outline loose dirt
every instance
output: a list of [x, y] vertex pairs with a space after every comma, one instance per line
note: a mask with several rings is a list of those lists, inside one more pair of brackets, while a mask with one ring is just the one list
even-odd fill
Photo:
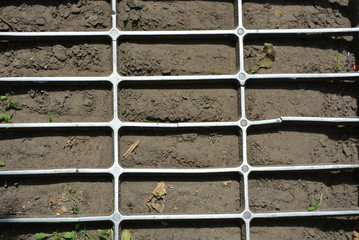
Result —
[[55, 41], [49, 39], [49, 41], [28, 41], [20, 43], [14, 40], [5, 40], [0, 45], [0, 77], [25, 77], [80, 76], [105, 76], [110, 75], [112, 67], [111, 62], [111, 50], [109, 42], [93, 41], [79, 42], [65, 41], [67, 42]]
[[51, 0], [47, 1], [33, 0], [14, 0], [10, 1], [0, 1], [0, 8], [1, 15], [0, 22], [0, 31], [19, 31], [24, 32], [47, 31], [96, 31], [109, 29], [111, 25], [111, 15], [110, 2], [103, 0], [65, 0], [61, 1]]

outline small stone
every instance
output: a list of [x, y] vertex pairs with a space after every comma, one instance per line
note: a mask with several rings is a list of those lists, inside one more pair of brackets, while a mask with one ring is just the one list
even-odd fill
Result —
[[171, 69], [167, 69], [162, 71], [162, 75], [171, 75], [171, 71], [173, 71]]
[[79, 14], [81, 11], [82, 10], [75, 5], [74, 4], [71, 8], [71, 13], [75, 14]]
[[63, 16], [65, 19], [68, 18], [71, 13], [70, 11], [65, 11]]
[[60, 45], [55, 45], [52, 50], [53, 50], [54, 56], [60, 61], [65, 61], [67, 59], [66, 48], [64, 46]]
[[46, 25], [46, 21], [42, 16], [41, 18], [37, 18], [36, 20], [36, 24], [42, 26]]

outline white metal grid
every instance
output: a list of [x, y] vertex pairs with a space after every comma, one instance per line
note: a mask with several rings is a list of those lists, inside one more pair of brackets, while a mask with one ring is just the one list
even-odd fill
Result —
[[[113, 98], [113, 119], [109, 122], [90, 122], [52, 123], [22, 123], [0, 124], [0, 129], [16, 128], [20, 129], [29, 128], [33, 129], [54, 128], [111, 128], [113, 132], [114, 160], [113, 166], [107, 169], [60, 169], [1, 171], [0, 176], [10, 176], [86, 174], [101, 175], [105, 174], [113, 177], [114, 191], [114, 211], [111, 215], [83, 217], [79, 216], [71, 217], [46, 217], [42, 218], [34, 217], [25, 218], [13, 217], [0, 218], [0, 223], [51, 223], [96, 222], [101, 221], [113, 223], [116, 240], [120, 239], [120, 226], [123, 221], [179, 220], [237, 220], [242, 223], [245, 230], [245, 239], [250, 240], [250, 224], [253, 219], [265, 219], [295, 217], [344, 216], [359, 215], [359, 210], [302, 212], [254, 213], [250, 211], [248, 196], [248, 188], [249, 174], [255, 172], [304, 171], [313, 171], [351, 169], [359, 169], [359, 164], [323, 165], [290, 166], [272, 167], [252, 167], [247, 160], [247, 129], [253, 127], [261, 125], [269, 125], [293, 122], [300, 124], [310, 123], [315, 124], [359, 124], [359, 118], [302, 117], [295, 117], [285, 116], [275, 119], [251, 121], [246, 118], [245, 101], [245, 89], [246, 82], [255, 79], [281, 79], [285, 81], [292, 81], [298, 79], [322, 80], [327, 79], [335, 81], [343, 78], [357, 80], [359, 73], [294, 74], [247, 74], [244, 69], [244, 39], [247, 35], [276, 36], [284, 37], [289, 35], [306, 34], [325, 34], [338, 35], [358, 33], [358, 28], [293, 29], [259, 30], [248, 30], [243, 27], [242, 18], [242, 0], [236, 0], [238, 26], [236, 29], [199, 31], [123, 31], [117, 28], [117, 0], [111, 0], [112, 16], [112, 26], [109, 31], [91, 32], [0, 32], [0, 38], [34, 38], [44, 40], [51, 38], [60, 37], [71, 39], [78, 37], [97, 37], [110, 38], [112, 42], [112, 75], [105, 77], [0, 77], [0, 82], [30, 82], [37, 81], [60, 82], [70, 81], [83, 82], [108, 82], [112, 84]], [[118, 108], [118, 87], [121, 82], [137, 81], [180, 81], [188, 80], [205, 81], [235, 80], [239, 82], [241, 120], [226, 122], [173, 123], [158, 123], [124, 122], [119, 119]], [[194, 169], [130, 169], [121, 167], [119, 160], [119, 151], [118, 147], [119, 131], [123, 127], [134, 128], [214, 128], [233, 127], [242, 131], [242, 142], [243, 158], [240, 166], [231, 168]], [[125, 215], [120, 212], [119, 205], [119, 178], [124, 174], [225, 174], [227, 173], [238, 174], [242, 179], [244, 204], [242, 212], [237, 214], [192, 214], [170, 215]], [[204, 38], [210, 36], [231, 36], [238, 39], [239, 72], [233, 75], [160, 76], [120, 76], [117, 70], [118, 64], [117, 52], [118, 42], [125, 36], [129, 37], [134, 36], [190, 37], [199, 36]]]

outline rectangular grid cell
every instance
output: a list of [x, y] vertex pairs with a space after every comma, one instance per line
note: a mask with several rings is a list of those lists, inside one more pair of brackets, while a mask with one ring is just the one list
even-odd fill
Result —
[[[269, 9], [266, 3], [263, 7], [275, 15], [274, 25], [254, 25], [250, 28], [250, 10], [246, 5], [249, 1], [239, 0], [235, 1], [234, 20], [224, 26], [215, 20], [213, 27], [204, 28], [199, 24], [191, 29], [178, 27], [150, 25], [144, 30], [145, 22], [135, 25], [136, 17], [133, 13], [122, 13], [120, 4], [127, 6], [133, 12], [146, 9], [136, 1], [122, 1], [110, 0], [111, 11], [102, 8], [90, 8], [97, 13], [98, 18], [86, 18], [84, 25], [74, 27], [70, 32], [55, 23], [49, 23], [52, 27], [48, 30], [43, 24], [47, 16], [40, 16], [37, 24], [40, 28], [32, 28], [23, 23], [17, 24], [5, 17], [1, 20], [0, 31], [2, 60], [3, 66], [0, 71], [0, 82], [4, 84], [11, 82], [25, 83], [40, 82], [53, 82], [59, 84], [67, 82], [81, 82], [85, 84], [102, 81], [111, 85], [112, 93], [112, 117], [98, 121], [91, 120], [85, 123], [79, 120], [46, 122], [28, 121], [21, 123], [2, 122], [0, 126], [2, 130], [23, 130], [28, 129], [34, 132], [63, 128], [74, 130], [108, 128], [112, 129], [113, 152], [108, 153], [113, 157], [113, 166], [85, 168], [80, 165], [75, 167], [63, 168], [59, 167], [42, 169], [1, 169], [0, 176], [2, 185], [1, 191], [11, 190], [16, 192], [19, 181], [7, 183], [5, 179], [28, 178], [86, 177], [94, 185], [101, 183], [95, 176], [104, 174], [112, 177], [111, 193], [106, 192], [102, 198], [110, 208], [103, 211], [90, 211], [86, 215], [52, 216], [37, 216], [30, 211], [28, 216], [17, 217], [20, 211], [16, 210], [15, 215], [0, 218], [0, 222], [13, 226], [17, 224], [60, 223], [113, 223], [114, 239], [119, 240], [123, 229], [135, 229], [134, 223], [145, 222], [137, 228], [142, 228], [150, 220], [165, 223], [169, 221], [194, 221], [205, 222], [213, 220], [242, 223], [243, 237], [239, 236], [235, 239], [258, 239], [258, 235], [251, 228], [259, 219], [271, 222], [275, 219], [284, 220], [289, 218], [301, 221], [304, 217], [311, 220], [317, 217], [358, 216], [358, 209], [349, 209], [347, 205], [339, 209], [325, 209], [321, 211], [302, 211], [289, 207], [286, 212], [256, 212], [252, 211], [249, 197], [251, 193], [249, 175], [263, 173], [278, 174], [283, 171], [291, 173], [295, 170], [303, 174], [344, 170], [354, 170], [359, 168], [357, 161], [322, 165], [304, 163], [296, 166], [255, 166], [251, 163], [248, 149], [250, 137], [246, 134], [248, 127], [262, 127], [295, 122], [299, 127], [309, 123], [318, 125], [347, 126], [358, 125], [359, 121], [356, 115], [328, 116], [324, 114], [303, 116], [295, 113], [291, 117], [281, 112], [272, 119], [252, 119], [246, 104], [248, 100], [246, 94], [247, 81], [278, 79], [283, 83], [306, 80], [319, 83], [323, 80], [339, 82], [344, 79], [356, 82], [359, 76], [350, 65], [355, 63], [356, 53], [355, 48], [358, 18], [356, 14], [350, 17], [346, 12], [346, 7], [334, 3], [331, 10], [336, 16], [345, 15], [350, 22], [342, 22], [332, 25], [320, 22], [321, 28], [297, 24], [288, 29], [280, 28], [280, 21], [288, 17], [286, 9]], [[182, 83], [195, 80], [207, 84], [214, 81], [218, 83], [234, 79], [240, 84], [238, 103], [240, 110], [240, 119], [232, 119], [192, 122], [129, 122], [121, 120], [121, 100], [120, 96], [122, 83], [127, 82], [142, 84], [147, 81]], [[145, 127], [153, 129], [220, 129], [235, 128], [241, 130], [240, 141], [243, 154], [240, 165], [208, 168], [171, 168], [159, 167], [147, 168], [123, 167], [120, 160], [121, 148], [122, 128], [136, 129]], [[120, 204], [128, 195], [121, 195], [120, 180], [125, 176], [131, 176], [136, 182], [143, 176], [155, 179], [151, 188], [146, 190], [150, 195], [153, 186], [160, 180], [158, 176], [173, 176], [183, 174], [191, 177], [212, 178], [219, 175], [230, 175], [241, 179], [241, 185], [236, 186], [235, 192], [240, 192], [241, 207], [239, 211], [195, 212], [189, 211], [183, 214], [142, 214], [128, 215], [122, 213]], [[315, 63], [300, 70], [286, 60], [301, 56], [290, 48], [295, 44], [312, 46], [315, 51], [321, 51], [327, 40], [336, 48], [327, 57], [323, 68]], [[269, 71], [260, 70], [259, 72], [248, 71], [248, 55], [254, 62], [264, 43], [274, 42], [274, 48], [278, 53], [278, 60]], [[79, 4], [65, 6], [70, 9], [69, 22], [77, 14], [88, 11], [87, 1], [83, 6]], [[160, 55], [156, 60], [158, 50], [170, 56], [172, 52], [189, 54], [190, 59], [175, 55], [166, 62], [167, 56]], [[233, 9], [230, 1], [224, 1], [220, 8], [229, 8], [228, 19], [232, 18]], [[355, 14], [359, 9], [359, 3], [354, 0], [348, 0], [349, 7]], [[208, 60], [218, 64], [214, 68], [208, 67]], [[131, 48], [135, 46], [142, 50], [142, 55]], [[106, 1], [89, 1], [88, 3], [101, 4]], [[128, 28], [121, 25], [128, 21], [132, 26]], [[82, 63], [90, 63], [91, 68], [83, 67]], [[317, 1], [321, 8], [327, 7], [321, 1]], [[5, 0], [0, 7], [7, 7]], [[98, 186], [91, 189], [105, 190]], [[59, 14], [65, 18], [66, 11]], [[254, 2], [262, 6], [260, 0]], [[290, 43], [284, 45], [284, 39]], [[344, 152], [351, 154], [350, 149]], [[137, 42], [145, 38], [145, 42]], [[217, 225], [209, 228], [216, 229]], [[352, 186], [358, 185], [355, 181]], [[163, 44], [162, 50], [159, 43]]]

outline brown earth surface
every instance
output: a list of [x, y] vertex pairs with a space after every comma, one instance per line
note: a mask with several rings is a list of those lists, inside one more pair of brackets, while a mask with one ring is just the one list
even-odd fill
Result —
[[[237, 167], [243, 162], [242, 133], [237, 129], [150, 129], [124, 128], [119, 131], [119, 161], [123, 168], [174, 168], [179, 169]], [[217, 83], [180, 82], [175, 84], [167, 82], [145, 84], [121, 83], [118, 87], [119, 119], [128, 122], [209, 122], [236, 121], [241, 117], [238, 86], [234, 83], [221, 81]], [[123, 76], [159, 76], [236, 74], [239, 69], [237, 39], [226, 36], [208, 38], [126, 37], [121, 36], [117, 48], [119, 74]], [[1, 170], [72, 168], [108, 168], [114, 163], [113, 140], [114, 135], [110, 129], [66, 129], [47, 130], [4, 129], [0, 134], [0, 162], [7, 163]], [[253, 166], [286, 166], [358, 163], [358, 126], [295, 124], [248, 129], [247, 146], [249, 164]], [[72, 176], [35, 176], [31, 177], [9, 176], [0, 178], [0, 213], [1, 217], [76, 216], [71, 211], [73, 204], [67, 187], [76, 188], [80, 216], [109, 215], [114, 209], [114, 195], [112, 179], [108, 176]], [[223, 175], [178, 175], [174, 176], [154, 175], [125, 175], [120, 178], [119, 199], [120, 212], [129, 215], [159, 214], [148, 210], [147, 202], [157, 182], [164, 181], [167, 187], [164, 214], [223, 213], [242, 213], [245, 199], [241, 176]], [[27, 38], [25, 42], [3, 36], [0, 40], [0, 77], [107, 76], [112, 73], [112, 45], [109, 39], [59, 38]], [[258, 82], [251, 79], [245, 85], [246, 116], [251, 121], [278, 118], [282, 116], [343, 117], [358, 117], [358, 91], [357, 79], [325, 80], [318, 82], [313, 79]], [[319, 210], [339, 210], [358, 209], [358, 173], [354, 170], [348, 171], [287, 173], [252, 173], [249, 177], [249, 208], [255, 212], [306, 211], [312, 199], [324, 196]], [[37, 82], [18, 84], [5, 82], [0, 85], [0, 96], [15, 92], [8, 98], [22, 105], [21, 109], [0, 107], [0, 113], [12, 114], [15, 123], [49, 122], [48, 113], [61, 115], [53, 122], [107, 122], [113, 119], [113, 89], [107, 84], [54, 84]], [[353, 67], [358, 61], [358, 42], [355, 35], [337, 36], [271, 35], [264, 38], [252, 33], [246, 36], [244, 44], [244, 57], [245, 71], [252, 66], [265, 43], [273, 43], [276, 56], [272, 69], [259, 69], [258, 74], [277, 73], [323, 73], [354, 72]], [[117, 2], [117, 26], [124, 31], [236, 29], [237, 25], [237, 5], [232, 1], [159, 1], [126, 0]], [[0, 32], [69, 31], [107, 31], [111, 26], [110, 1], [100, 0], [30, 1], [18, 0], [2, 0], [0, 4]], [[246, 29], [333, 28], [358, 26], [357, 6], [351, 5], [348, 0], [299, 0], [287, 1], [243, 0], [243, 22]], [[256, 219], [251, 222], [251, 239], [352, 239], [352, 232], [357, 216], [331, 218], [304, 218], [264, 221]], [[124, 222], [121, 228], [130, 230], [135, 239], [243, 239], [243, 222], [217, 221], [149, 221], [145, 222]], [[75, 225], [27, 224], [0, 224], [0, 233], [9, 232], [11, 239], [33, 239], [36, 232], [71, 231]], [[97, 225], [85, 224], [95, 237], [97, 228], [111, 228], [111, 224], [97, 223]], [[127, 158], [123, 155], [137, 139], [140, 143]]]

